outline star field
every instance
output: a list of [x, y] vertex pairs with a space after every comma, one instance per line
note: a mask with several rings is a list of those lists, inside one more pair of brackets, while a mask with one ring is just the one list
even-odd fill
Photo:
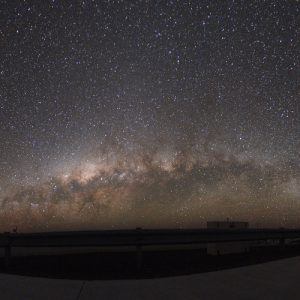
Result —
[[206, 221], [227, 218], [245, 220], [260, 226], [300, 226], [300, 106], [299, 87], [300, 33], [299, 0], [283, 1], [146, 1], [2, 1], [0, 6], [0, 229], [7, 230], [17, 226], [22, 231], [148, 227], [196, 227], [205, 225]]

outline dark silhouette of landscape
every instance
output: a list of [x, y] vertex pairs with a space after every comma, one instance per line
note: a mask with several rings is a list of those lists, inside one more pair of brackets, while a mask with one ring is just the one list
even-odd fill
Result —
[[[88, 280], [107, 279], [105, 280], [118, 279], [155, 278], [208, 272], [256, 264], [300, 255], [300, 244], [297, 238], [299, 234], [298, 230], [284, 229], [205, 229], [183, 230], [146, 230], [139, 228], [134, 230], [118, 231], [41, 233], [31, 234], [7, 233], [2, 235], [0, 239], [1, 246], [5, 248], [4, 257], [0, 258], [0, 272], [38, 277], [59, 278]], [[228, 245], [230, 251], [233, 242], [236, 245], [248, 245], [244, 250], [227, 254], [217, 251], [216, 255], [211, 255], [208, 250], [208, 241], [216, 241], [216, 245]], [[34, 253], [33, 249], [45, 249], [44, 255]], [[60, 249], [59, 245], [64, 248], [64, 252], [58, 253], [54, 249]], [[20, 254], [25, 245], [28, 254]], [[19, 247], [19, 256], [14, 252]], [[79, 251], [80, 245], [87, 246]]]

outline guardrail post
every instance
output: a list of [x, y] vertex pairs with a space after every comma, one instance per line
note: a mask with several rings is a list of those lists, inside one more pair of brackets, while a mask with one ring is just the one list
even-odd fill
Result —
[[141, 237], [140, 233], [142, 229], [142, 228], [137, 227], [136, 229], [138, 234], [137, 236], [136, 253], [136, 266], [139, 271], [142, 267], [143, 260], [142, 245], [141, 246], [140, 242], [142, 239], [142, 235]]
[[5, 268], [8, 269], [9, 269], [11, 260], [11, 245], [10, 232], [5, 232], [4, 235], [6, 239], [6, 243], [4, 251], [4, 258]]
[[142, 251], [142, 247], [141, 245], [137, 245], [136, 248], [136, 266], [139, 271], [142, 267], [143, 256]]
[[285, 238], [280, 238], [279, 243], [281, 251], [282, 250], [285, 248]]

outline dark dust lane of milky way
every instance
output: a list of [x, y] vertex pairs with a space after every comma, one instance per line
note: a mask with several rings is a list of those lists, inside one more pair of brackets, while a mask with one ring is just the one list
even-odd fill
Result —
[[2, 1], [0, 8], [0, 231], [9, 230], [17, 226], [19, 231], [131, 228], [138, 227], [164, 228], [201, 227], [208, 220], [240, 219], [249, 221], [260, 226], [300, 226], [300, 106], [299, 70], [300, 34], [299, 1], [197, 1], [146, 1]]

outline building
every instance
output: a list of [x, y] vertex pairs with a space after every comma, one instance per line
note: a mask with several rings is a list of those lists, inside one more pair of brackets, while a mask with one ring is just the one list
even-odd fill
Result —
[[207, 228], [220, 229], [245, 229], [249, 227], [249, 223], [247, 222], [238, 222], [232, 221], [226, 220], [228, 221], [208, 221], [207, 224]]

